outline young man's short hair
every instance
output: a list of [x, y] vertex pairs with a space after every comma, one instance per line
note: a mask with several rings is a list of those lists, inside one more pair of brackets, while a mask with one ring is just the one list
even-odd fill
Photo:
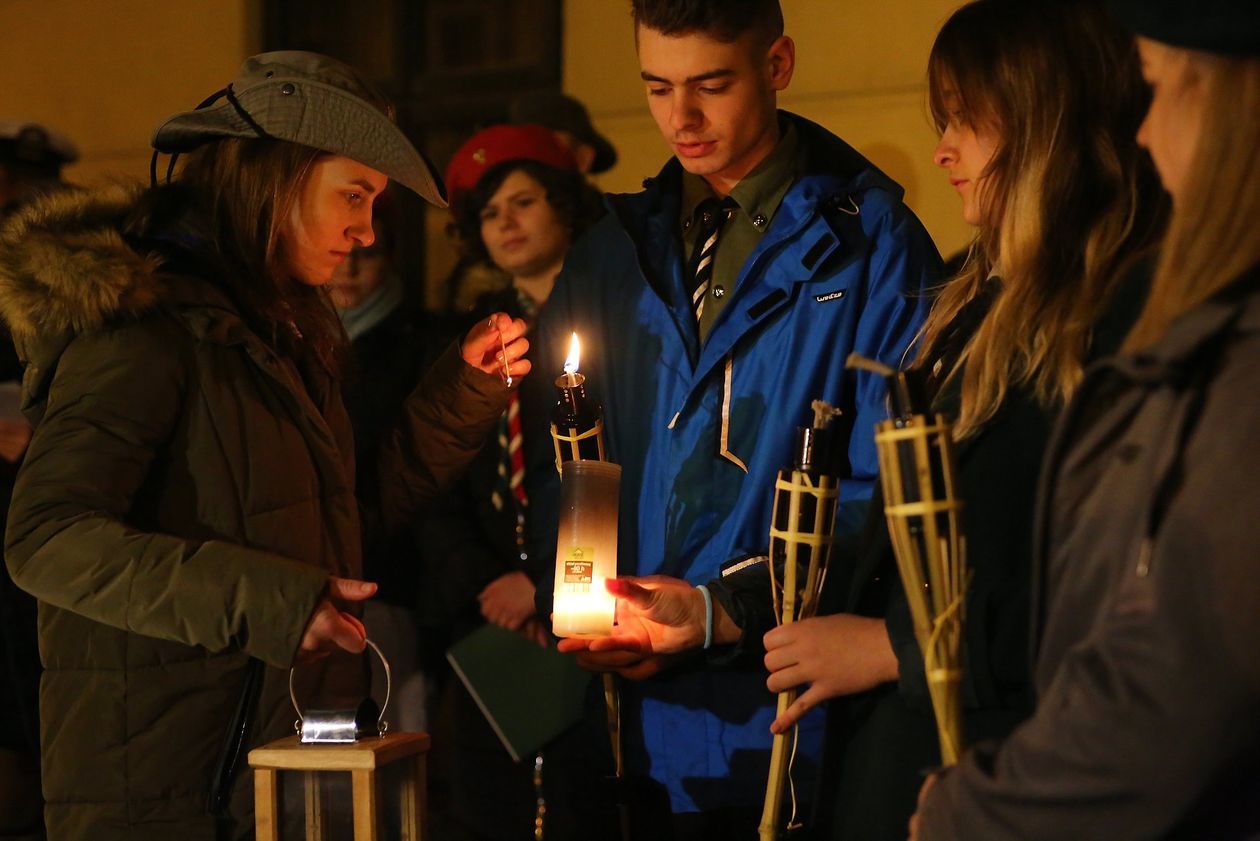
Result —
[[632, 0], [632, 14], [636, 27], [645, 27], [668, 36], [702, 33], [725, 44], [733, 42], [749, 31], [755, 31], [767, 45], [783, 35], [784, 25], [782, 12], [779, 0]]

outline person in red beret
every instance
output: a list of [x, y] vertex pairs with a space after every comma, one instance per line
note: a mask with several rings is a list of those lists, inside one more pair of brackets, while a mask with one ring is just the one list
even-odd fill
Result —
[[[546, 551], [536, 551], [529, 513], [531, 478], [555, 469], [548, 424], [555, 393], [545, 378], [527, 379], [501, 420], [497, 440], [492, 438], [452, 494], [423, 520], [421, 538], [433, 579], [420, 613], [452, 644], [488, 622], [521, 634], [540, 645], [552, 644], [534, 606], [537, 558], [550, 559]], [[490, 265], [507, 279], [496, 287], [469, 298], [476, 320], [501, 307], [531, 324], [545, 305], [572, 239], [603, 213], [600, 194], [586, 182], [569, 150], [541, 125], [504, 125], [480, 130], [457, 151], [445, 172], [453, 219], [451, 227], [466, 265]], [[566, 752], [579, 749], [586, 739], [567, 734], [545, 748], [543, 754], [513, 762], [462, 683], [452, 678], [443, 688], [439, 715], [448, 710], [453, 720], [439, 720], [436, 727], [451, 726], [451, 826], [441, 826], [440, 838], [515, 839], [529, 837], [536, 820], [544, 820], [547, 839], [584, 838], [583, 828], [574, 826], [567, 807]], [[460, 278], [470, 284], [479, 276], [465, 271]]]

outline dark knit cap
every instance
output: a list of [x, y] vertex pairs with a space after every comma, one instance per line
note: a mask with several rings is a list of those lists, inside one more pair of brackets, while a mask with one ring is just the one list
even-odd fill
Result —
[[617, 152], [613, 145], [595, 129], [585, 106], [578, 99], [556, 92], [534, 92], [519, 96], [509, 104], [509, 122], [517, 124], [537, 124], [552, 130], [568, 132], [581, 142], [588, 144], [596, 151], [591, 168], [592, 173], [602, 173], [613, 167], [617, 160]]
[[1242, 56], [1260, 56], [1260, 0], [1108, 0], [1108, 6], [1119, 21], [1136, 34], [1173, 46], [1208, 52]]
[[0, 163], [16, 163], [56, 172], [65, 164], [72, 163], [79, 158], [78, 150], [67, 137], [44, 125], [31, 121], [0, 118]]

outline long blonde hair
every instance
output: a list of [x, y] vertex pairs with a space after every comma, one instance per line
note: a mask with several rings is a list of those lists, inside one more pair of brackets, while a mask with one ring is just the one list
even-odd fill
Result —
[[1260, 234], [1256, 231], [1260, 214], [1260, 59], [1229, 57], [1191, 51], [1180, 84], [1202, 86], [1204, 113], [1183, 194], [1176, 199], [1168, 232], [1146, 305], [1125, 341], [1125, 350], [1138, 350], [1158, 340], [1177, 317], [1197, 305], [1260, 261]]
[[978, 187], [984, 218], [961, 273], [941, 289], [920, 337], [919, 362], [929, 359], [952, 321], [1000, 264], [1002, 290], [963, 351], [953, 374], [961, 373], [961, 410], [955, 433], [960, 438], [974, 434], [995, 415], [1012, 387], [1026, 385], [1037, 400], [1048, 407], [1064, 401], [1079, 381], [1093, 326], [1118, 282], [1158, 230], [1163, 208], [1154, 174], [1134, 138], [1148, 99], [1133, 43], [1093, 1], [1008, 3], [1004, 0], [978, 0], [958, 10], [944, 25], [934, 44], [929, 63], [930, 104], [939, 130], [950, 120], [946, 93], [953, 93], [970, 125], [996, 133], [998, 145]]

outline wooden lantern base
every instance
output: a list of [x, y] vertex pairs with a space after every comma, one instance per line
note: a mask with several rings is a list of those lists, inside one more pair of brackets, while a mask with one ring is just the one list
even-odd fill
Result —
[[301, 744], [297, 736], [289, 736], [250, 751], [248, 761], [255, 774], [256, 841], [279, 841], [280, 829], [278, 814], [278, 771], [302, 771], [305, 776], [305, 817], [307, 841], [326, 841], [328, 835], [325, 809], [319, 778], [319, 772], [347, 772], [351, 773], [354, 841], [377, 841], [377, 770], [396, 761], [410, 760], [413, 764], [410, 774], [404, 774], [401, 793], [403, 841], [422, 841], [425, 814], [426, 756], [430, 746], [430, 736], [422, 733], [398, 733], [344, 744]]

